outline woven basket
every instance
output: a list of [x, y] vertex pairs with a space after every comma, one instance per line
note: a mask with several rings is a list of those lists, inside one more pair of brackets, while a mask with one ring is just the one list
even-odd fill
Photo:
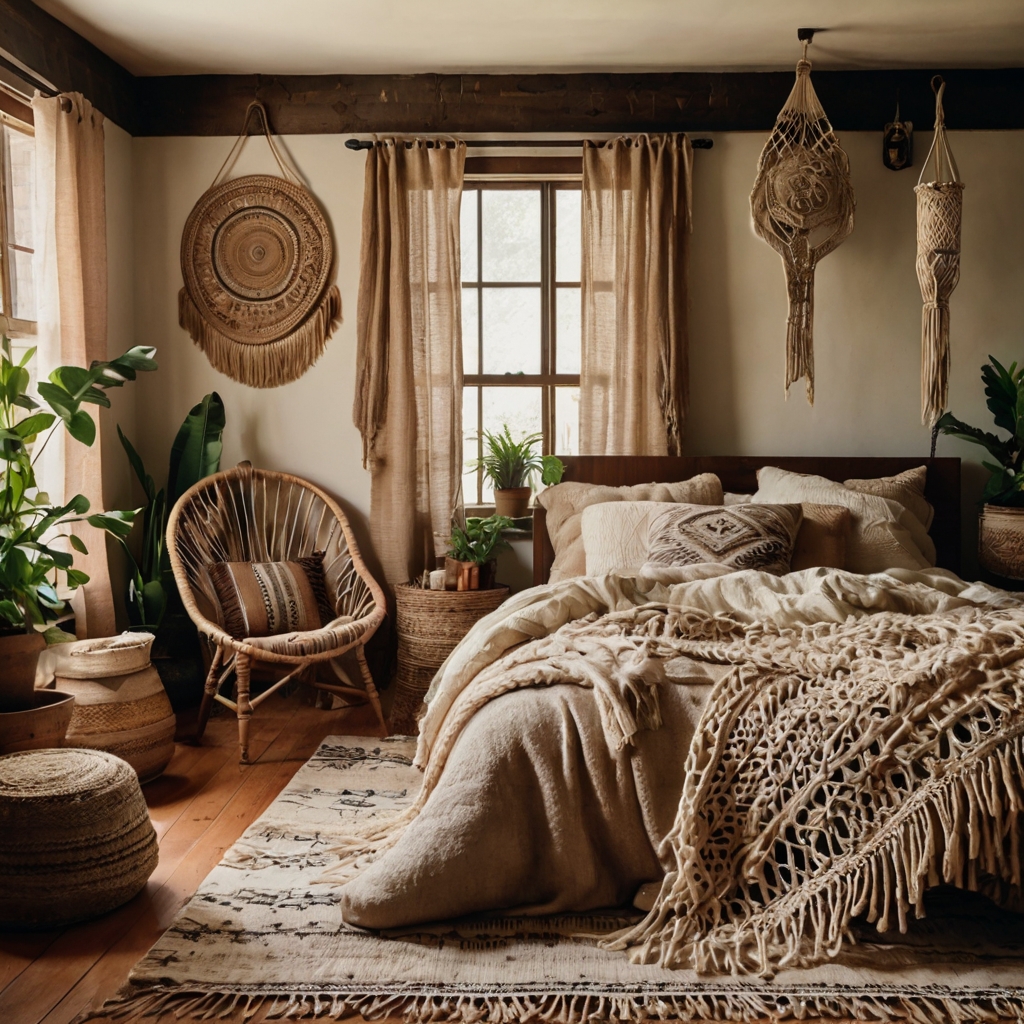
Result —
[[132, 898], [143, 887], [158, 863], [157, 840], [135, 771], [123, 760], [103, 751], [64, 748], [20, 752], [0, 757], [0, 929], [46, 929], [60, 927], [105, 913]]
[[508, 587], [500, 586], [485, 590], [465, 591], [434, 591], [419, 588], [411, 584], [402, 584], [395, 587], [397, 611], [398, 665], [390, 727], [392, 733], [414, 735], [418, 733], [417, 717], [432, 679], [443, 662], [475, 623], [498, 607], [510, 593]]

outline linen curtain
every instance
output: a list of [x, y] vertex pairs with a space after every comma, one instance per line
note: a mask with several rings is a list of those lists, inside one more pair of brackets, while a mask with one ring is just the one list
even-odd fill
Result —
[[679, 133], [615, 139], [606, 143], [584, 143], [582, 173], [582, 352], [580, 406], [580, 451], [587, 455], [681, 455], [688, 399], [687, 257], [690, 226], [692, 150], [688, 137]]
[[[91, 361], [107, 359], [107, 261], [103, 116], [78, 92], [49, 98], [36, 94], [32, 102], [35, 128], [36, 196], [37, 363], [39, 380], [45, 379], [56, 366], [68, 364], [88, 366]], [[69, 439], [64, 453], [65, 432], [59, 429], [48, 444], [39, 477], [54, 503], [81, 492], [88, 498], [95, 512], [105, 508], [101, 448], [102, 417], [96, 416], [98, 436], [90, 448]], [[76, 591], [73, 601], [78, 637], [108, 636], [117, 632], [104, 533], [83, 523], [74, 528], [89, 549], [89, 555], [75, 554], [75, 566], [90, 575], [90, 582]]]
[[461, 480], [462, 446], [461, 417], [463, 379], [461, 329], [460, 207], [465, 159], [465, 143], [428, 145], [426, 140], [383, 139], [368, 152], [365, 173], [360, 279], [357, 320], [357, 377], [353, 419], [363, 438], [363, 463], [371, 471], [371, 535], [387, 581], [392, 585], [410, 580], [435, 565], [436, 556], [444, 552]]

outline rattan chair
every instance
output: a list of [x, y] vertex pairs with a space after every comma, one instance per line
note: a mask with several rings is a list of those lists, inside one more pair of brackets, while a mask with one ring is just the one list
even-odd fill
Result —
[[[308, 482], [288, 474], [256, 469], [244, 462], [236, 468], [207, 477], [184, 493], [173, 508], [168, 521], [167, 544], [174, 578], [189, 616], [214, 648], [199, 717], [198, 736], [202, 736], [214, 699], [237, 712], [242, 763], [248, 761], [249, 722], [254, 709], [275, 691], [296, 678], [346, 698], [360, 697], [372, 704], [385, 736], [387, 728], [374, 682], [366, 662], [364, 646], [385, 618], [384, 592], [365, 567], [345, 515], [330, 497]], [[212, 619], [217, 600], [206, 568], [215, 562], [274, 562], [295, 560], [322, 550], [327, 595], [337, 617], [318, 630], [237, 640]], [[294, 667], [265, 691], [250, 699], [250, 673], [255, 662]], [[341, 665], [339, 655], [353, 651], [362, 677], [362, 686], [354, 683]], [[234, 673], [236, 698], [233, 702], [219, 691]], [[330, 683], [316, 677], [321, 662], [333, 672]]]

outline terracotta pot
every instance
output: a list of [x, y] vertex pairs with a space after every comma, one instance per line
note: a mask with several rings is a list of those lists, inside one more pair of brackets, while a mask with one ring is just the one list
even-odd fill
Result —
[[1024, 579], [1024, 508], [998, 506], [986, 504], [979, 516], [979, 529], [978, 552], [979, 562], [983, 568], [997, 575], [1016, 580]]
[[33, 707], [32, 697], [39, 654], [46, 648], [46, 641], [40, 633], [34, 631], [30, 633], [17, 633], [0, 637], [0, 712], [17, 712]]
[[528, 486], [514, 489], [498, 489], [494, 491], [495, 501], [495, 514], [506, 516], [515, 519], [527, 515], [532, 489]]
[[9, 712], [0, 712], [0, 755], [23, 750], [59, 747], [64, 746], [65, 737], [72, 714], [75, 699], [73, 695], [53, 690], [36, 690], [30, 696], [30, 706], [24, 710]]

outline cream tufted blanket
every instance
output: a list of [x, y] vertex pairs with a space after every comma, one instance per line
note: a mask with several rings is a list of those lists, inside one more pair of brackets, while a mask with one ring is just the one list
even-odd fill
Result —
[[[603, 739], [613, 757], [659, 727], [673, 663], [690, 659], [716, 666], [718, 678], [687, 751], [675, 823], [657, 842], [664, 878], [652, 910], [641, 924], [611, 941], [637, 961], [705, 970], [770, 973], [781, 965], [807, 965], [835, 955], [854, 916], [865, 915], [883, 931], [922, 906], [923, 889], [940, 881], [988, 891], [1006, 903], [1020, 896], [1019, 808], [1024, 804], [1021, 776], [1024, 723], [1024, 612], [1016, 596], [964, 582], [940, 570], [859, 576], [835, 570], [810, 570], [781, 577], [692, 566], [647, 578], [584, 578], [525, 592], [479, 623], [442, 669], [435, 683], [416, 758], [425, 771], [424, 789], [411, 812], [378, 838], [383, 857], [347, 889], [365, 902], [400, 845], [427, 853], [443, 842], [446, 766], [475, 715], [504, 693], [565, 683], [592, 690]], [[391, 874], [385, 902], [412, 898], [426, 880], [410, 876], [404, 892]]]

